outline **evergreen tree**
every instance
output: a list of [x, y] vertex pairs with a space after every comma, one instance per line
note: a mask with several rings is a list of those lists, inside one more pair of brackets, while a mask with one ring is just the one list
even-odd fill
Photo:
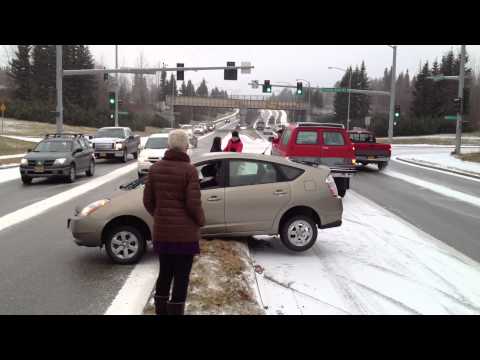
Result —
[[181, 87], [179, 92], [180, 96], [187, 96], [187, 87], [185, 83], [185, 81], [182, 81]]
[[186, 96], [195, 96], [195, 89], [193, 84], [190, 79], [188, 81], [186, 89]]
[[413, 115], [418, 119], [424, 117], [431, 116], [432, 104], [432, 94], [433, 84], [432, 80], [426, 78], [431, 75], [431, 71], [427, 60], [416, 78], [413, 93], [413, 97], [412, 106], [411, 110]]
[[196, 91], [196, 95], [199, 96], [204, 97], [208, 97], [209, 92], [208, 91], [208, 87], [207, 87], [205, 79], [204, 78], [198, 87]]
[[33, 59], [32, 66], [32, 77], [33, 83], [32, 88], [33, 92], [31, 97], [36, 100], [52, 106], [55, 104], [56, 73], [56, 52], [55, 45], [36, 45], [33, 47], [32, 58]]
[[[344, 93], [335, 93], [334, 102], [334, 107], [335, 115], [334, 119], [336, 122], [343, 123], [347, 126], [348, 99], [348, 94]], [[335, 87], [347, 88], [349, 84], [349, 77], [352, 72], [352, 88], [353, 86], [353, 76], [352, 70], [350, 66], [345, 73], [340, 81], [335, 84]]]
[[161, 73], [160, 86], [160, 101], [165, 101], [166, 98], [165, 97], [168, 93], [168, 82], [166, 78], [167, 75], [165, 71], [162, 71]]
[[30, 59], [31, 45], [19, 45], [15, 54], [15, 58], [10, 62], [10, 69], [9, 76], [14, 80], [15, 86], [15, 90], [14, 94], [16, 99], [21, 100], [27, 101], [31, 99], [32, 72], [31, 68]]

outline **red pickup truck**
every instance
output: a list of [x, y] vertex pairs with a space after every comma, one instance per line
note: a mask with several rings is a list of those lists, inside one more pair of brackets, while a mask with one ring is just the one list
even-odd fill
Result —
[[365, 165], [371, 163], [376, 164], [379, 170], [383, 169], [387, 166], [391, 156], [391, 144], [384, 144], [376, 143], [376, 138], [374, 134], [366, 129], [355, 128], [349, 132], [349, 136], [355, 147], [356, 164]]
[[335, 181], [340, 197], [345, 196], [346, 191], [350, 186], [350, 179], [355, 172], [355, 158], [354, 147], [350, 140], [347, 132], [342, 124], [326, 123], [314, 123], [302, 122], [288, 125], [282, 132], [280, 137], [270, 137], [269, 140], [272, 141], [272, 155], [281, 156], [286, 157], [291, 160], [314, 166], [323, 165], [328, 166]]

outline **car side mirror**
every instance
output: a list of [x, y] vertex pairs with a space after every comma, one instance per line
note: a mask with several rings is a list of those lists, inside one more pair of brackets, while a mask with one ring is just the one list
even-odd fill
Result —
[[127, 138], [130, 140], [134, 140], [134, 136], [132, 135]]
[[32, 149], [27, 149], [27, 153], [32, 152]]
[[76, 148], [73, 152], [73, 156], [74, 155], [78, 153], [82, 152], [82, 149], [77, 148], [77, 150]]

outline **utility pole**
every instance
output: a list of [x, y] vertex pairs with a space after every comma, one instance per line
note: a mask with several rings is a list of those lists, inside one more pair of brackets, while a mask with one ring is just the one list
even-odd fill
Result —
[[389, 123], [388, 132], [389, 142], [392, 142], [393, 137], [394, 115], [395, 98], [396, 82], [396, 64], [397, 50], [397, 46], [395, 45], [387, 45], [393, 49], [393, 59], [391, 71], [391, 81], [390, 100]]
[[457, 114], [456, 133], [456, 141], [455, 154], [459, 155], [461, 152], [461, 145], [462, 125], [464, 109], [464, 93], [465, 71], [465, 63], [466, 49], [466, 45], [461, 45], [461, 52], [460, 67], [459, 80], [458, 97], [460, 101], [460, 108]]
[[56, 119], [56, 123], [57, 133], [63, 133], [63, 73], [63, 45], [56, 45], [56, 82], [57, 98]]
[[[118, 95], [119, 91], [118, 78], [118, 73], [115, 73], [115, 99], [115, 127], [117, 127], [119, 126], [118, 115]], [[115, 45], [115, 69], [118, 69], [118, 45]]]

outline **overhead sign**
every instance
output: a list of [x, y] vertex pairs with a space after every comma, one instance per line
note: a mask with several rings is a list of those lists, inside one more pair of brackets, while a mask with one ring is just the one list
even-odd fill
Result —
[[347, 93], [348, 91], [348, 89], [346, 88], [320, 88], [321, 92], [330, 93]]
[[457, 115], [447, 115], [449, 116], [445, 116], [444, 119], [447, 120], [455, 120], [456, 122], [457, 118], [458, 120]]
[[241, 66], [244, 67], [249, 67], [247, 68], [242, 68], [241, 71], [242, 74], [251, 74], [251, 63], [249, 62], [241, 62]]

